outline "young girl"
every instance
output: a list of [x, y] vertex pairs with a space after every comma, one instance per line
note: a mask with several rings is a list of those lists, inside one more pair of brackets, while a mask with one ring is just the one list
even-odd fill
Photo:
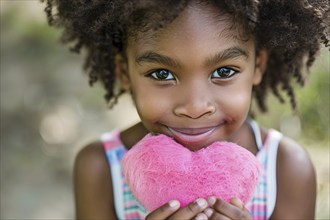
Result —
[[[75, 160], [75, 193], [77, 218], [82, 219], [249, 219], [314, 219], [316, 188], [315, 172], [307, 153], [295, 142], [272, 129], [260, 128], [257, 123], [249, 118], [251, 100], [254, 95], [261, 110], [266, 111], [265, 99], [269, 89], [282, 101], [281, 89], [287, 94], [294, 109], [296, 105], [292, 84], [292, 79], [303, 85], [302, 68], [311, 66], [321, 45], [328, 45], [328, 24], [326, 18], [330, 7], [327, 0], [260, 0], [233, 1], [183, 0], [164, 1], [138, 0], [100, 0], [94, 1], [72, 0], [48, 0], [46, 10], [50, 24], [64, 28], [63, 42], [75, 42], [74, 51], [85, 50], [87, 54], [86, 65], [91, 84], [97, 81], [102, 82], [106, 91], [106, 99], [112, 106], [123, 92], [130, 92], [141, 120], [138, 124], [123, 131], [114, 131], [103, 135], [101, 140], [84, 147]], [[183, 208], [175, 199], [148, 213], [134, 198], [122, 174], [121, 160], [127, 151], [149, 132], [166, 134], [189, 149], [198, 150], [216, 141], [230, 141], [238, 144], [256, 155], [262, 164], [258, 186], [252, 200], [244, 205], [237, 197], [228, 202], [216, 197], [200, 198]]]

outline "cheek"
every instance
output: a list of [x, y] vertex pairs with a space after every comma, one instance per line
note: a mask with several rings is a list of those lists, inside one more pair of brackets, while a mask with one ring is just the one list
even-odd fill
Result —
[[142, 120], [148, 122], [155, 122], [160, 120], [164, 117], [170, 113], [171, 105], [172, 94], [167, 93], [163, 93], [165, 92], [161, 90], [156, 90], [150, 86], [144, 84], [144, 86], [139, 86], [134, 89], [133, 90], [133, 97], [139, 115]]
[[236, 121], [245, 120], [250, 108], [251, 98], [252, 87], [244, 85], [238, 85], [233, 88], [232, 89], [230, 94], [225, 96], [222, 101], [223, 101], [222, 109], [225, 113], [227, 115], [231, 118]]

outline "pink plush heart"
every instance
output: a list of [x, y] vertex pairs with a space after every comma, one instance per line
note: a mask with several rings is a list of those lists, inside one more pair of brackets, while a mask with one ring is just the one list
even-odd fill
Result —
[[257, 184], [259, 168], [260, 164], [255, 156], [247, 150], [233, 143], [227, 142], [216, 142], [207, 147], [195, 152], [189, 150], [165, 135], [159, 135], [155, 136], [148, 134], [130, 150], [126, 154], [123, 159], [124, 174], [129, 185], [133, 193], [149, 212], [174, 199], [180, 200], [181, 208], [198, 198], [207, 198], [214, 195], [227, 201], [234, 197], [238, 197], [245, 203], [250, 200]]

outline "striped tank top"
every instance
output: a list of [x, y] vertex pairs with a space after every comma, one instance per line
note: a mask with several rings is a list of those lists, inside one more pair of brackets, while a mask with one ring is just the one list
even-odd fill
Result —
[[[257, 145], [259, 150], [256, 156], [262, 165], [259, 175], [258, 187], [256, 189], [253, 198], [246, 204], [246, 208], [250, 211], [255, 220], [269, 219], [272, 214], [275, 207], [276, 199], [276, 165], [277, 151], [279, 142], [282, 137], [282, 134], [275, 130], [269, 130], [269, 132], [264, 143], [262, 142], [259, 125], [254, 121], [249, 119], [249, 123], [253, 131]], [[124, 220], [133, 220], [144, 219], [147, 214], [147, 212], [143, 206], [135, 197], [132, 193], [124, 177], [122, 165], [121, 161], [127, 150], [120, 139], [120, 135], [119, 131], [113, 131], [102, 135], [101, 138], [110, 165], [112, 178], [115, 206], [115, 210], [118, 218]]]

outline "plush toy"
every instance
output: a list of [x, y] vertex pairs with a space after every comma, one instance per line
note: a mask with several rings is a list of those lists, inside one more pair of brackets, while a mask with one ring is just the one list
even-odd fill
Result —
[[182, 207], [199, 198], [207, 198], [214, 195], [227, 201], [234, 197], [238, 197], [245, 203], [250, 200], [257, 184], [259, 168], [260, 165], [256, 157], [246, 149], [230, 142], [216, 142], [207, 147], [197, 151], [193, 152], [184, 147], [171, 138], [164, 135], [154, 135], [148, 134], [131, 149], [127, 153], [123, 158], [124, 175], [133, 193], [136, 197], [144, 206], [146, 210], [151, 211], [172, 200], [176, 199], [180, 201]]

